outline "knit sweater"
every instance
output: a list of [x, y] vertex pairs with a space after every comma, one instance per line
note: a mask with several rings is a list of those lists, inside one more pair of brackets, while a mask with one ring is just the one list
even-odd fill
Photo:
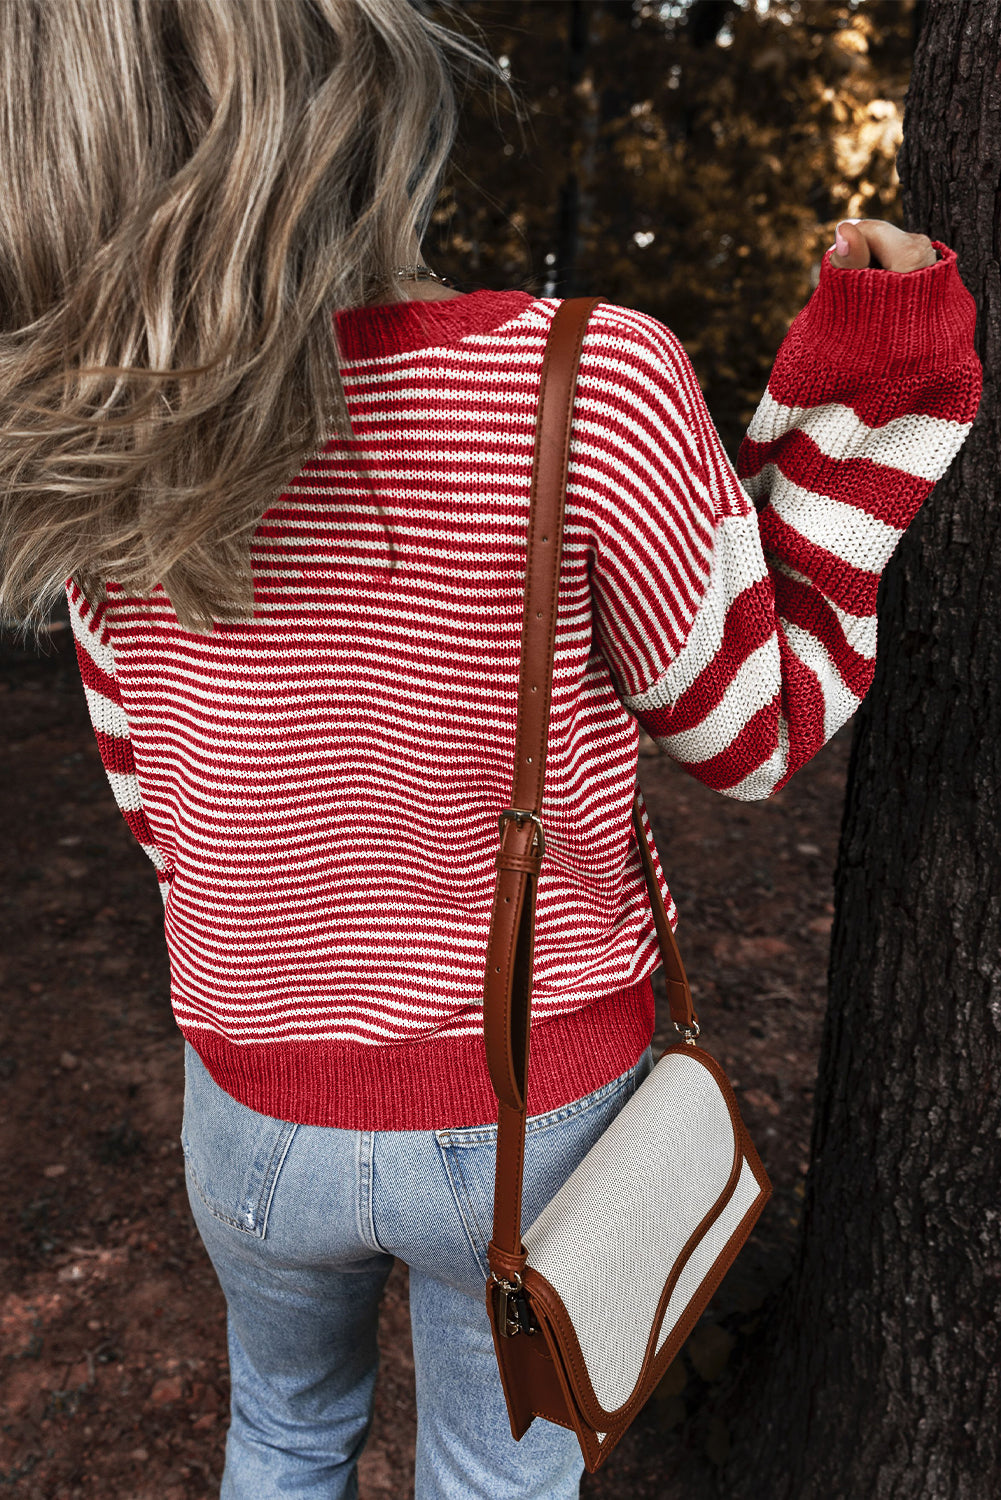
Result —
[[[162, 588], [136, 598], [111, 582], [97, 607], [66, 582], [78, 658], [99, 749], [118, 804], [161, 882], [174, 1018], [213, 1076], [237, 1101], [282, 1120], [359, 1129], [436, 1129], [496, 1120], [483, 1043], [483, 981], [500, 813], [511, 801], [529, 494], [542, 357], [557, 298], [483, 289], [461, 298], [347, 309], [334, 317], [355, 441], [336, 438], [309, 460], [263, 517], [253, 540], [254, 617], [204, 635], [182, 630]], [[651, 1042], [657, 942], [630, 820], [640, 724], [690, 776], [734, 800], [765, 800], [785, 785], [856, 711], [874, 678], [878, 579], [906, 529], [963, 444], [979, 406], [983, 373], [973, 345], [976, 306], [946, 245], [937, 264], [912, 273], [835, 269], [825, 255], [816, 289], [787, 332], [733, 470], [679, 338], [648, 313], [604, 302], [593, 310], [583, 342], [572, 428], [544, 804], [546, 851], [538, 886], [528, 1110], [552, 1110], [613, 1079]]]

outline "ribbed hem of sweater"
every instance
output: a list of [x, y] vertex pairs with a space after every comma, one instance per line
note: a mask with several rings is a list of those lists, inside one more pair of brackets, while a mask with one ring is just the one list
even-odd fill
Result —
[[[497, 1100], [489, 1080], [483, 1037], [438, 1039], [419, 1043], [371, 1045], [324, 1040], [236, 1045], [213, 1031], [180, 1027], [215, 1081], [233, 1098], [261, 1114], [296, 1123], [368, 1130], [423, 1130], [472, 1127], [497, 1123]], [[527, 1110], [530, 1115], [549, 1113], [605, 1085], [634, 1065], [652, 1040], [655, 1015], [654, 998], [649, 978], [584, 1007], [531, 1027]]]

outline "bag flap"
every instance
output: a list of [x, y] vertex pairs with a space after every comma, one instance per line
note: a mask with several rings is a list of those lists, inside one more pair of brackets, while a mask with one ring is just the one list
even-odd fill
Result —
[[[559, 1294], [575, 1336], [588, 1379], [575, 1381], [582, 1405], [599, 1428], [607, 1426], [627, 1403], [756, 1200], [766, 1187], [758, 1212], [771, 1188], [747, 1136], [728, 1079], [719, 1064], [701, 1049], [683, 1045], [668, 1050], [523, 1237], [529, 1264]], [[745, 1160], [745, 1141], [753, 1160]]]

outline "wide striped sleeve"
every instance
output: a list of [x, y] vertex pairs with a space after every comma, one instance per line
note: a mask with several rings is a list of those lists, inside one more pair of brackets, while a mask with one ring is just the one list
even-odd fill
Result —
[[599, 638], [625, 704], [652, 737], [692, 776], [730, 798], [758, 801], [778, 791], [858, 709], [874, 678], [877, 637], [876, 599], [880, 577], [904, 532], [963, 444], [979, 408], [983, 371], [972, 344], [977, 306], [959, 276], [954, 251], [936, 242], [941, 260], [912, 273], [835, 269], [825, 257], [817, 290], [790, 327], [738, 454], [736, 472], [725, 453], [684, 349], [674, 335], [653, 317], [626, 314], [631, 366], [622, 414], [611, 430], [617, 447], [614, 490], [606, 482], [593, 577]]
[[104, 620], [105, 604], [92, 606], [71, 577], [66, 584], [69, 613], [86, 700], [100, 755], [116, 801], [129, 828], [155, 867], [161, 895], [165, 904], [169, 891], [171, 873], [167, 863], [155, 843], [141, 800], [128, 724], [115, 675], [114, 655]]

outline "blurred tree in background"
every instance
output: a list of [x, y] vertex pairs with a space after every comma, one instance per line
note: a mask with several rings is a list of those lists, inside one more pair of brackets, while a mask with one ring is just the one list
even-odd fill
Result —
[[463, 288], [520, 286], [538, 296], [594, 295], [650, 313], [669, 326], [686, 347], [731, 461], [764, 390], [778, 345], [816, 284], [820, 261], [842, 216], [899, 219], [899, 182], [894, 164], [920, 9], [914, 0], [756, 0], [705, 0], [660, 4], [639, 0], [473, 0], [459, 8], [426, 2], [428, 15], [481, 38], [506, 65], [524, 108], [519, 119], [504, 88], [484, 91], [481, 78], [466, 91], [460, 136], [423, 249], [429, 263]]

